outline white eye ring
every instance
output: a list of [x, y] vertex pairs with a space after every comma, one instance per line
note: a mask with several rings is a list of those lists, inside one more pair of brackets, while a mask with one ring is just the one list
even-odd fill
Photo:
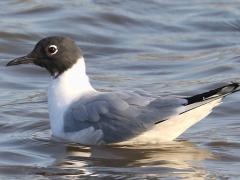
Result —
[[58, 51], [58, 49], [56, 45], [49, 45], [47, 49], [47, 52], [51, 55], [53, 55], [57, 53]]

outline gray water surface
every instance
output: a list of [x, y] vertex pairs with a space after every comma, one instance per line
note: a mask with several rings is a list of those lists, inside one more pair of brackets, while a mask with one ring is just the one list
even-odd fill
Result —
[[48, 119], [46, 90], [48, 85], [49, 75], [45, 70], [35, 66], [27, 65], [12, 67], [5, 67], [6, 63], [13, 58], [24, 55], [31, 51], [36, 42], [44, 37], [54, 35], [64, 35], [75, 39], [84, 52], [87, 66], [87, 71], [95, 88], [102, 90], [142, 89], [157, 95], [163, 95], [174, 94], [180, 96], [192, 95], [209, 90], [227, 82], [239, 80], [240, 68], [240, 1], [234, 0], [204, 0], [200, 1], [194, 0], [173, 1], [153, 0], [144, 1], [134, 0], [130, 1], [122, 0], [68, 0], [63, 1], [17, 0], [8, 1], [2, 0], [0, 4], [0, 172], [0, 179], [77, 179], [81, 178], [150, 179], [160, 178], [171, 179], [238, 179], [240, 175], [240, 114], [239, 110], [240, 100], [240, 92], [223, 99], [224, 103], [214, 110], [212, 114], [189, 130], [174, 142], [156, 145], [114, 146], [89, 147], [76, 144], [57, 142], [52, 139]]

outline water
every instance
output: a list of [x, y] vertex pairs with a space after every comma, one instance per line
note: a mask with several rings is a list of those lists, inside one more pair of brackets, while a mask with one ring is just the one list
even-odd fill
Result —
[[85, 0], [80, 1], [74, 0], [65, 1], [15, 0], [11, 1], [3, 0], [0, 4], [0, 129], [0, 179], [67, 179], [90, 178], [142, 179], [146, 178], [185, 179], [237, 179], [240, 175], [240, 125], [239, 116], [240, 93], [227, 97], [222, 105], [214, 110], [212, 114], [181, 136], [175, 142], [157, 145], [113, 146], [91, 147], [82, 146], [77, 144], [61, 143], [52, 140], [49, 125], [46, 97], [46, 90], [49, 78], [45, 70], [29, 65], [13, 67], [5, 67], [6, 63], [11, 59], [28, 53], [36, 42], [45, 36], [58, 35], [70, 36], [75, 39], [84, 52], [89, 75], [92, 79], [92, 83], [97, 89], [106, 90], [139, 88], [155, 94], [162, 94], [191, 95], [205, 91], [231, 81], [239, 80], [240, 46], [240, 2], [236, 0], [223, 0], [219, 1], [209, 0], [198, 1], [194, 0], [175, 1], [151, 0], [147, 1]]

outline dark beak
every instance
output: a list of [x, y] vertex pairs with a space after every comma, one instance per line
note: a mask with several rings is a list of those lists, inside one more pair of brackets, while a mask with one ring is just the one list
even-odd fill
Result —
[[33, 55], [29, 54], [28, 55], [21, 57], [15, 59], [7, 63], [6, 66], [11, 66], [15, 65], [24, 64], [34, 63], [35, 58], [31, 56]]

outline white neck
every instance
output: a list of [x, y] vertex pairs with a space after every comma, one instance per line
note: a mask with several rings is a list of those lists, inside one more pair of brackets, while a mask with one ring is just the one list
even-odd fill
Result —
[[73, 66], [55, 79], [52, 80], [49, 86], [48, 91], [48, 105], [50, 120], [50, 122], [53, 134], [57, 135], [62, 132], [63, 124], [63, 117], [64, 113], [68, 106], [69, 105], [75, 100], [79, 98], [84, 94], [87, 93], [94, 92], [95, 90], [91, 85], [88, 77], [86, 74], [85, 67], [85, 63], [83, 58], [80, 58]]

